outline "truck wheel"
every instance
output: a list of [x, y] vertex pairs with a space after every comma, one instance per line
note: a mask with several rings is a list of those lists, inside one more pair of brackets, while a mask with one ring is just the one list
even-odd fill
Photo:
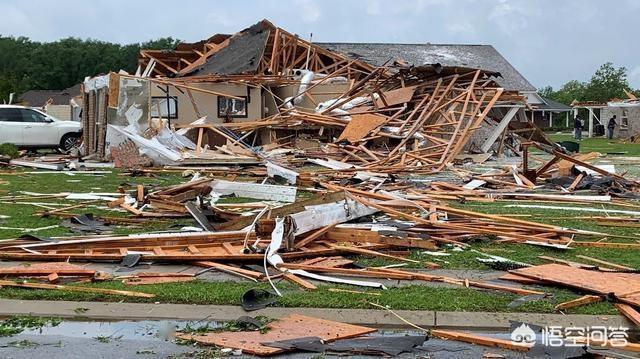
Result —
[[70, 133], [69, 134], [65, 134], [61, 139], [59, 148], [60, 152], [67, 153], [73, 149], [79, 146], [79, 142], [80, 134]]

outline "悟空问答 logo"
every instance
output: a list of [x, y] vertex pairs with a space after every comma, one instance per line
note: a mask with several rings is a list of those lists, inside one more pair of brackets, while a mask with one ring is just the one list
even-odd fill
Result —
[[523, 323], [515, 329], [511, 334], [511, 339], [513, 342], [524, 343], [532, 343], [536, 341], [536, 333], [526, 324]]

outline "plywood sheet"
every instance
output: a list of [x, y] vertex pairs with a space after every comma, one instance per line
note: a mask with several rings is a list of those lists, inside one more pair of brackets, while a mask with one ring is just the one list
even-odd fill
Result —
[[[376, 107], [381, 108], [388, 107], [408, 102], [412, 99], [416, 89], [416, 86], [409, 87], [405, 87], [381, 93], [384, 99], [384, 103], [381, 97], [376, 100]], [[386, 101], [386, 106], [384, 105]]]
[[383, 124], [387, 121], [386, 117], [372, 114], [361, 114], [359, 115], [353, 115], [351, 121], [345, 128], [338, 139], [338, 141], [346, 140], [352, 143], [356, 143], [366, 137], [369, 133]]
[[263, 334], [259, 332], [233, 332], [211, 333], [200, 335], [179, 334], [178, 337], [185, 339], [192, 339], [204, 345], [214, 345], [222, 347], [241, 349], [245, 353], [264, 356], [274, 355], [285, 351], [284, 349], [268, 347], [262, 344], [272, 342], [307, 337], [319, 337], [326, 341], [355, 337], [376, 331], [376, 329], [315, 318], [296, 314], [292, 314], [268, 325], [270, 330]]
[[509, 272], [519, 275], [573, 288], [600, 294], [614, 293], [620, 300], [632, 305], [640, 306], [640, 274], [601, 272], [576, 268], [558, 264], [547, 264], [514, 270]]

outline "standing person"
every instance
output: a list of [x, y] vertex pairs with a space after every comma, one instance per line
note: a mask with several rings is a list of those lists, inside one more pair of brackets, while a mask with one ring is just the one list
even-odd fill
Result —
[[575, 117], [574, 128], [574, 138], [577, 140], [581, 140], [582, 135], [582, 131], [583, 125], [581, 120], [578, 115]]
[[607, 126], [608, 132], [608, 138], [610, 139], [614, 138], [613, 137], [614, 130], [617, 124], [616, 120], [615, 122], [616, 116], [617, 115], [613, 115], [613, 116], [609, 121]]

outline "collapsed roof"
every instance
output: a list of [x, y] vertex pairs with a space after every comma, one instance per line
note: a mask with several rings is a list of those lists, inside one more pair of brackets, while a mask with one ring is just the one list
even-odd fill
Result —
[[263, 20], [233, 35], [219, 34], [194, 44], [180, 44], [175, 51], [155, 51], [143, 50], [139, 59], [140, 65], [146, 66], [152, 58], [157, 60], [157, 65], [153, 72], [162, 76], [179, 77], [241, 75], [282, 75], [291, 69], [307, 68], [315, 72], [328, 74], [351, 62], [351, 67], [369, 74], [373, 68], [396, 61], [413, 66], [433, 65], [447, 67], [458, 67], [482, 70], [497, 75], [495, 81], [507, 91], [519, 91], [528, 92], [536, 90], [492, 45], [462, 45], [351, 43], [321, 43], [313, 44], [301, 39], [297, 36], [277, 27], [267, 20]]

